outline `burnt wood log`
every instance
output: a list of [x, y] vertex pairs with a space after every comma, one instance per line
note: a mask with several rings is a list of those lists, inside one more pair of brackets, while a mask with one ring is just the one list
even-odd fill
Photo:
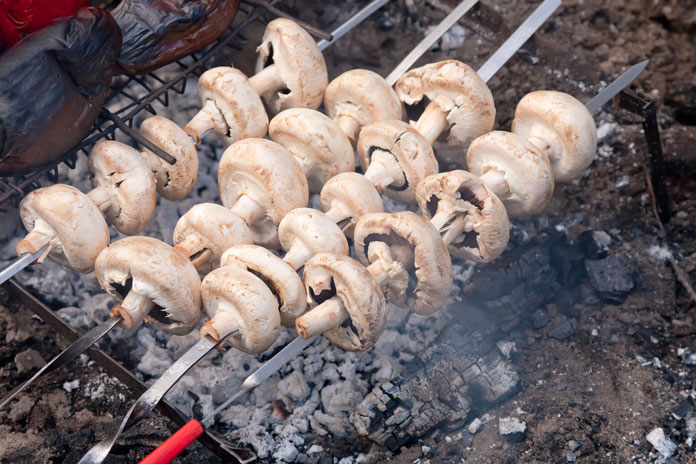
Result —
[[462, 424], [468, 419], [517, 392], [519, 388], [519, 376], [496, 347], [479, 332], [457, 325], [444, 330], [437, 340], [407, 364], [403, 372], [393, 380], [378, 386], [369, 393], [358, 407], [352, 418], [358, 433], [394, 451], [412, 439], [422, 436], [441, 423]]

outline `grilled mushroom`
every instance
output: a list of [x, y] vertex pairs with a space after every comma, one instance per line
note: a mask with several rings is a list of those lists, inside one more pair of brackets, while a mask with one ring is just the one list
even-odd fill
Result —
[[435, 227], [426, 219], [419, 215], [408, 211], [396, 213], [374, 213], [363, 216], [356, 225], [354, 235], [355, 256], [370, 270], [381, 285], [386, 287], [388, 297], [394, 304], [412, 309], [419, 314], [430, 314], [442, 308], [447, 300], [453, 281], [453, 274], [451, 260], [446, 246]]
[[350, 257], [333, 253], [319, 253], [306, 263], [303, 275], [309, 302], [313, 309], [297, 319], [295, 323], [298, 334], [306, 338], [320, 333], [340, 348], [349, 351], [363, 351], [372, 347], [383, 331], [387, 316], [385, 299], [380, 286], [368, 270]]
[[330, 252], [347, 255], [349, 254], [348, 244], [345, 236], [337, 225], [322, 212], [308, 208], [297, 208], [288, 213], [283, 219], [278, 228], [278, 234], [282, 248], [287, 252], [283, 259], [295, 269], [299, 269], [314, 255], [321, 252]]
[[223, 142], [228, 145], [245, 138], [264, 136], [268, 125], [268, 118], [261, 99], [242, 72], [230, 67], [215, 67], [204, 72], [198, 80], [198, 95], [202, 107], [189, 123], [184, 127], [184, 131], [191, 136], [197, 145], [208, 131], [214, 130]]
[[581, 177], [586, 168], [592, 163], [597, 147], [597, 135], [596, 126], [592, 115], [585, 105], [570, 95], [554, 91], [536, 91], [525, 95], [517, 106], [512, 126], [512, 132], [522, 136], [541, 149], [548, 157], [552, 166], [556, 182], [568, 182]]
[[337, 175], [327, 181], [320, 193], [321, 206], [327, 216], [341, 228], [346, 236], [352, 238], [355, 224], [364, 214], [384, 211], [382, 199], [371, 182], [362, 175], [354, 172], [346, 172]]
[[295, 156], [302, 168], [308, 182], [310, 192], [319, 193], [323, 185], [331, 178], [340, 173], [355, 171], [355, 157], [351, 143], [335, 122], [318, 111], [304, 108], [293, 108], [281, 112], [272, 119], [269, 126], [269, 138], [284, 147]]
[[88, 160], [91, 182], [94, 189], [87, 194], [115, 227], [124, 234], [133, 235], [143, 231], [153, 216], [157, 201], [156, 182], [153, 174], [140, 152], [125, 144], [115, 141], [100, 141], [93, 147], [88, 156]]
[[348, 138], [354, 143], [357, 138], [357, 134], [360, 128], [372, 122], [388, 119], [400, 120], [402, 116], [402, 105], [396, 93], [383, 77], [372, 71], [361, 69], [354, 69], [343, 73], [328, 84], [324, 96], [324, 106], [329, 117], [336, 121]]
[[322, 54], [313, 38], [302, 28], [293, 21], [281, 17], [269, 22], [265, 30], [261, 44], [257, 49], [259, 54], [256, 65], [256, 74], [249, 79], [250, 83], [265, 100], [275, 113], [286, 109], [299, 107], [315, 109], [321, 104], [324, 90], [328, 82], [328, 76], [324, 59]]
[[154, 172], [157, 183], [157, 190], [160, 195], [168, 200], [175, 201], [181, 200], [189, 194], [195, 185], [198, 171], [198, 157], [196, 149], [188, 135], [178, 126], [168, 119], [158, 116], [154, 116], [144, 120], [140, 127], [140, 132], [143, 136], [168, 153], [176, 159], [175, 164], [171, 165], [144, 147], [143, 152], [151, 170]]
[[421, 210], [440, 233], [451, 254], [456, 257], [484, 263], [493, 261], [503, 252], [508, 242], [509, 234], [509, 221], [504, 205], [497, 196], [488, 189], [478, 177], [466, 171], [458, 170], [427, 177], [418, 184], [416, 195]]
[[237, 215], [223, 206], [210, 203], [202, 203], [194, 206], [178, 220], [173, 235], [173, 243], [177, 249], [182, 250], [189, 257], [199, 273], [206, 274], [218, 267], [223, 252], [234, 245], [253, 243], [253, 237], [245, 222]]
[[415, 203], [415, 192], [416, 186], [423, 178], [438, 172], [438, 165], [431, 146], [419, 133], [406, 123], [396, 120], [383, 120], [371, 123], [363, 127], [358, 138], [357, 148], [361, 166], [365, 172], [365, 177], [373, 183], [378, 190], [395, 200], [410, 203]]
[[225, 150], [219, 164], [218, 179], [222, 204], [228, 207], [246, 221], [252, 232], [254, 239], [254, 243], [272, 248], [278, 248], [277, 226], [286, 214], [295, 208], [306, 206], [309, 197], [307, 181], [298, 162], [285, 148], [269, 140], [249, 138], [236, 142]]
[[123, 317], [122, 325], [129, 330], [134, 328], [144, 321], [166, 332], [181, 335], [191, 332], [198, 324], [201, 314], [200, 280], [198, 273], [184, 253], [155, 238], [136, 236], [122, 239], [113, 243], [99, 254], [95, 264], [95, 274], [102, 288], [111, 296], [121, 304], [112, 307], [112, 313]]
[[50, 244], [49, 250], [37, 262], [42, 263], [47, 255], [58, 263], [83, 273], [87, 273], [93, 271], [96, 258], [109, 243], [110, 239], [108, 227], [100, 211], [88, 196], [71, 186], [60, 184], [31, 191], [20, 203], [19, 211], [23, 224], [29, 233], [16, 246], [16, 253], [20, 255], [38, 252], [45, 244]]
[[248, 354], [261, 354], [269, 348], [278, 336], [280, 323], [280, 318], [277, 300], [263, 281], [251, 273], [233, 266], [227, 266], [216, 269], [206, 276], [201, 285], [203, 305], [210, 319], [201, 329], [201, 336], [209, 336], [216, 340], [226, 339], [232, 346]]
[[236, 245], [224, 252], [220, 262], [221, 267], [230, 266], [235, 266], [248, 271], [262, 279], [269, 287], [278, 299], [281, 325], [292, 326], [298, 316], [304, 313], [306, 306], [306, 296], [303, 283], [296, 271], [292, 267], [265, 248], [255, 245]]
[[509, 216], [514, 217], [536, 214], [542, 211], [551, 199], [554, 186], [552, 169], [548, 157], [532, 144], [520, 135], [502, 131], [492, 131], [474, 140], [471, 144], [467, 153], [467, 160], [470, 171], [481, 178], [485, 185], [503, 201]]
[[397, 82], [395, 86], [396, 92], [400, 99], [408, 105], [414, 105], [427, 97], [429, 103], [414, 126], [434, 147], [439, 153], [450, 151], [458, 154], [460, 159], [456, 160], [447, 159], [463, 167], [464, 161], [461, 155], [473, 139], [492, 130], [495, 122], [495, 107], [491, 92], [476, 71], [460, 61], [448, 60], [429, 64], [405, 73]]

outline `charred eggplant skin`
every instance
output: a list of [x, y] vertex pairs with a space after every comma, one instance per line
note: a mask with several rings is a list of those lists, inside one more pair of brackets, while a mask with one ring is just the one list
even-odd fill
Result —
[[5, 174], [29, 171], [54, 161], [79, 142], [91, 128], [106, 98], [121, 45], [121, 34], [117, 24], [107, 11], [95, 8], [83, 8], [73, 16], [57, 22], [23, 39], [14, 47], [0, 56], [0, 173]]
[[215, 41], [230, 25], [237, 10], [239, 0], [124, 0], [111, 12], [123, 32], [123, 43], [119, 62], [123, 72], [131, 75], [147, 73], [196, 51]]

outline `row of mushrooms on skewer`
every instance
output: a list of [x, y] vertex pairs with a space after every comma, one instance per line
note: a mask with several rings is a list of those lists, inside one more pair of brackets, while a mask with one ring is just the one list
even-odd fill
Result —
[[[371, 348], [383, 330], [386, 317], [386, 295], [392, 303], [429, 315], [445, 305], [452, 285], [451, 256], [490, 263], [502, 253], [508, 241], [509, 218], [540, 213], [550, 200], [555, 182], [567, 182], [579, 177], [591, 163], [596, 147], [596, 129], [590, 112], [571, 95], [550, 91], [533, 92], [520, 100], [510, 132], [493, 131], [495, 108], [491, 92], [473, 69], [455, 59], [429, 64], [405, 73], [392, 88], [379, 74], [365, 70], [350, 70], [329, 83], [323, 57], [310, 36], [293, 22], [279, 18], [269, 24], [261, 44], [256, 76], [249, 78], [232, 67], [217, 67], [203, 73], [197, 85], [202, 108], [183, 129], [159, 116], [144, 121], [140, 129], [147, 138], [176, 157], [176, 164], [169, 165], [144, 148], [141, 152], [118, 142], [99, 142], [88, 156], [94, 189], [86, 195], [69, 186], [53, 186], [30, 193], [21, 204], [20, 213], [29, 233], [17, 246], [18, 254], [37, 251], [48, 243], [47, 255], [80, 272], [94, 271], [102, 287], [119, 302], [112, 310], [129, 330], [145, 321], [173, 334], [185, 334], [197, 327], [203, 308], [209, 317], [200, 334], [228, 342], [245, 353], [259, 354], [268, 349], [278, 335], [280, 325], [293, 326], [305, 339], [321, 333], [342, 349], [356, 351]], [[108, 245], [109, 233], [101, 212], [124, 234], [141, 233], [154, 213], [157, 192], [171, 201], [185, 197], [194, 186], [197, 168], [196, 145], [212, 130], [228, 145], [220, 161], [218, 175], [221, 204], [199, 204], [182, 216], [174, 230], [173, 247], [150, 237], [129, 237]], [[394, 200], [419, 205], [422, 215], [411, 212], [385, 213], [381, 193]], [[461, 168], [441, 174], [433, 146], [441, 153], [460, 153], [452, 162]], [[412, 105], [424, 100], [428, 103], [416, 122], [402, 122], [403, 104]], [[310, 192], [319, 194], [322, 211], [307, 209]], [[347, 237], [352, 240], [357, 260], [350, 258]], [[355, 173], [355, 151], [364, 174]], [[275, 115], [269, 122], [262, 98]], [[268, 250], [281, 248], [287, 252], [282, 258]], [[326, 115], [315, 110], [323, 103]]]

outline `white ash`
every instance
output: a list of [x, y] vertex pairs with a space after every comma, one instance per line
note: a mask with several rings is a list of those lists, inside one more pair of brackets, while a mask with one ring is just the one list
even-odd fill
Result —
[[663, 428], [654, 428], [646, 437], [647, 440], [663, 458], [668, 458], [672, 456], [677, 449], [677, 445], [673, 441], [666, 437]]

